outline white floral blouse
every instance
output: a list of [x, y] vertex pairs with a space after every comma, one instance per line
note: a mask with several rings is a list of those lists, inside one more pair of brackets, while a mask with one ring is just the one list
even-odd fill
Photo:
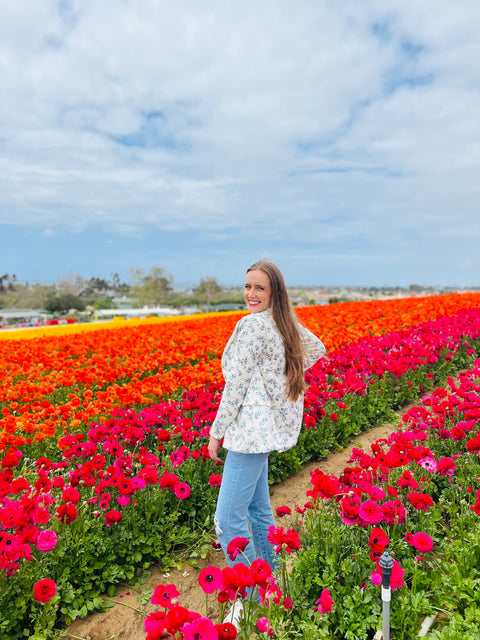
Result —
[[[224, 438], [223, 448], [242, 453], [266, 453], [274, 450], [283, 451], [290, 449], [296, 444], [302, 423], [303, 411], [303, 394], [295, 401], [286, 398], [285, 351], [283, 340], [277, 328], [270, 310], [244, 316], [237, 324], [225, 348], [222, 358], [222, 369], [225, 380], [225, 386], [217, 415], [210, 429], [210, 435], [218, 439]], [[308, 370], [326, 351], [324, 345], [315, 335], [299, 324], [300, 332], [306, 355], [304, 368]]]

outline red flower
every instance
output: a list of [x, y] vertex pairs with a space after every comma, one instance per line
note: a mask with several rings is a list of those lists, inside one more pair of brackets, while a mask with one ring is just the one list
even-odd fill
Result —
[[176, 600], [180, 594], [173, 583], [169, 585], [158, 585], [155, 589], [152, 596], [151, 600], [152, 604], [157, 604], [165, 608], [172, 608], [173, 605], [176, 604]]
[[389, 544], [389, 539], [385, 532], [381, 528], [374, 527], [371, 532], [369, 538], [369, 543], [371, 547], [373, 552], [378, 553], [382, 553], [387, 545]]
[[110, 510], [106, 512], [105, 517], [105, 521], [106, 525], [110, 527], [111, 526], [118, 523], [122, 518], [122, 514], [120, 511], [116, 510]]
[[281, 551], [285, 544], [285, 549], [288, 554], [300, 547], [300, 539], [298, 534], [295, 530], [289, 529], [285, 534], [283, 527], [275, 528], [273, 524], [269, 528], [269, 532], [267, 536], [268, 541], [273, 545], [277, 545], [275, 551], [278, 555]]
[[224, 581], [224, 589], [227, 594], [229, 599], [233, 600], [237, 597], [238, 593], [243, 597], [246, 597], [246, 587], [255, 586], [255, 581], [249, 567], [242, 563], [238, 563], [231, 567], [224, 568], [222, 572]]
[[160, 479], [159, 483], [161, 489], [167, 488], [171, 491], [173, 491], [175, 486], [179, 483], [179, 477], [172, 473], [165, 473]]
[[338, 414], [336, 413], [331, 413], [329, 417], [331, 421], [337, 421], [338, 419]]
[[168, 629], [173, 636], [184, 624], [190, 621], [190, 614], [189, 610], [183, 607], [176, 605], [169, 610], [167, 614], [167, 619]]
[[235, 640], [237, 636], [237, 632], [236, 628], [232, 624], [228, 622], [223, 623], [214, 625], [218, 635], [218, 640]]
[[218, 640], [218, 634], [214, 626], [214, 623], [209, 619], [205, 617], [198, 617], [189, 622], [185, 623], [181, 628], [181, 631], [185, 640]]
[[223, 575], [221, 570], [217, 567], [212, 566], [208, 566], [200, 572], [198, 579], [199, 584], [202, 589], [206, 594], [210, 594], [214, 592], [214, 591], [223, 587]]
[[269, 563], [259, 558], [257, 558], [251, 563], [250, 568], [251, 573], [257, 585], [265, 587], [268, 579], [272, 574], [272, 569], [269, 564]]
[[276, 509], [276, 515], [279, 517], [283, 517], [286, 515], [290, 515], [291, 513], [291, 509], [287, 506], [281, 506]]
[[409, 493], [408, 498], [411, 504], [415, 509], [427, 511], [429, 506], [431, 506], [434, 504], [433, 500], [430, 495], [426, 494], [413, 493]]
[[144, 629], [147, 633], [155, 631], [161, 632], [165, 629], [166, 619], [166, 615], [164, 611], [155, 611], [146, 617], [144, 624]]
[[62, 504], [57, 508], [56, 512], [56, 516], [61, 522], [65, 524], [69, 524], [73, 522], [77, 517], [77, 511], [76, 507], [72, 504]]
[[244, 552], [246, 547], [249, 543], [249, 539], [242, 537], [235, 537], [228, 543], [227, 548], [227, 552], [231, 561], [235, 560], [238, 554]]
[[219, 474], [212, 474], [209, 478], [209, 485], [213, 487], [218, 487], [221, 485], [222, 479], [221, 475]]
[[62, 494], [62, 498], [65, 502], [69, 502], [76, 505], [80, 500], [80, 495], [79, 491], [75, 488], [70, 486], [66, 486], [63, 490]]
[[445, 457], [438, 460], [436, 470], [437, 473], [443, 476], [452, 476], [457, 467], [453, 459], [449, 457]]
[[42, 579], [35, 584], [33, 589], [33, 593], [34, 597], [38, 602], [45, 603], [52, 599], [56, 593], [56, 584], [53, 580], [49, 579]]

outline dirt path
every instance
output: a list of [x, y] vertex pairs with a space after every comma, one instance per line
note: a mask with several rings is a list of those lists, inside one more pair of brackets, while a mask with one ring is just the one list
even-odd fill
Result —
[[[197, 579], [200, 571], [184, 563], [182, 570], [172, 570], [167, 574], [157, 569], [153, 569], [149, 578], [139, 590], [127, 587], [121, 588], [115, 599], [120, 604], [115, 604], [108, 612], [95, 614], [85, 619], [74, 622], [64, 633], [63, 639], [73, 638], [84, 640], [145, 640], [146, 635], [143, 629], [144, 616], [157, 608], [149, 603], [146, 590], [152, 591], [159, 584], [175, 584], [180, 592], [180, 604], [200, 613], [205, 614], [205, 595], [198, 585]], [[302, 507], [306, 500], [306, 492], [310, 487], [310, 472], [317, 468], [330, 475], [338, 475], [348, 463], [353, 447], [360, 447], [367, 450], [371, 444], [380, 438], [386, 438], [394, 431], [398, 429], [398, 425], [385, 424], [373, 428], [367, 432], [360, 434], [345, 450], [330, 455], [320, 462], [309, 464], [297, 474], [272, 488], [272, 506], [274, 511], [278, 506], [287, 505], [293, 509], [297, 503]], [[226, 564], [222, 553], [212, 552], [207, 560], [201, 562], [201, 568], [210, 564], [223, 568]], [[403, 415], [408, 406], [398, 413]], [[209, 615], [215, 612], [216, 608], [209, 611]]]

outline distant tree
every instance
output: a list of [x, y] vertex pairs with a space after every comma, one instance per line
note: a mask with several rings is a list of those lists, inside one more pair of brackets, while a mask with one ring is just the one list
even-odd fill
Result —
[[3, 274], [0, 278], [0, 293], [6, 293], [15, 290], [17, 283], [17, 279], [15, 274], [9, 275], [11, 274]]
[[88, 280], [87, 286], [91, 293], [97, 294], [101, 294], [106, 292], [110, 290], [110, 285], [108, 281], [102, 278], [93, 277]]
[[68, 293], [61, 295], [54, 295], [49, 297], [44, 308], [50, 313], [57, 313], [64, 314], [73, 309], [79, 311], [85, 310], [86, 306], [85, 302], [79, 297]]
[[56, 291], [58, 296], [69, 294], [75, 296], [77, 296], [88, 289], [88, 281], [80, 275], [74, 272], [71, 272], [56, 281]]
[[0, 296], [0, 306], [7, 308], [11, 308], [24, 309], [28, 308], [37, 309], [45, 309], [45, 305], [48, 297], [54, 295], [54, 287], [51, 285], [44, 285], [37, 283], [32, 284], [24, 283], [26, 284], [17, 283], [15, 289], [7, 292]]
[[218, 283], [216, 278], [209, 276], [210, 277], [202, 278], [197, 290], [197, 297], [199, 301], [210, 305], [222, 290]]
[[166, 302], [172, 289], [173, 276], [169, 274], [161, 267], [153, 266], [148, 274], [144, 273], [143, 269], [137, 268], [131, 270], [131, 275], [134, 285], [131, 289], [131, 294], [138, 302], [142, 306], [156, 306]]
[[110, 285], [113, 290], [117, 293], [121, 293], [123, 294], [128, 293], [130, 289], [130, 285], [121, 282], [119, 274], [116, 272], [111, 274], [111, 281]]

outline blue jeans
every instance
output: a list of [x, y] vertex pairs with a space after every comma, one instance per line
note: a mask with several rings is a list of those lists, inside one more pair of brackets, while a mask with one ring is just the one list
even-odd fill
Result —
[[[268, 453], [252, 454], [246, 454], [228, 451], [224, 466], [222, 481], [219, 493], [215, 516], [215, 528], [217, 537], [221, 545], [230, 567], [240, 562], [249, 565], [257, 558], [261, 558], [269, 563], [274, 571], [278, 563], [273, 546], [267, 540], [268, 530], [271, 525], [275, 525], [270, 499], [268, 483]], [[244, 537], [250, 541], [243, 554], [239, 554], [232, 562], [227, 553], [227, 545], [234, 537]]]

